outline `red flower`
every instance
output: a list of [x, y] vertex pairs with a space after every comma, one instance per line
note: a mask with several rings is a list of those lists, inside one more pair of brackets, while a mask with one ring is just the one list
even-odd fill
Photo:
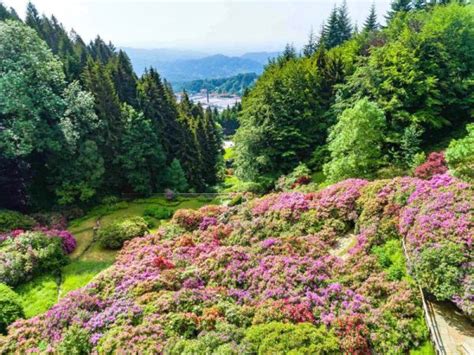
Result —
[[171, 261], [160, 256], [156, 257], [155, 257], [153, 261], [153, 265], [161, 270], [172, 269], [176, 266], [171, 262]]

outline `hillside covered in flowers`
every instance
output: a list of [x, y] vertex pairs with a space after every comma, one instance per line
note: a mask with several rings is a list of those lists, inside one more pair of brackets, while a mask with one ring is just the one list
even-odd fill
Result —
[[[178, 210], [170, 223], [161, 228], [158, 233], [127, 241], [114, 265], [99, 275], [85, 287], [68, 295], [46, 313], [28, 320], [19, 320], [11, 325], [7, 336], [0, 338], [0, 352], [115, 353], [176, 353], [263, 354], [287, 352], [312, 354], [319, 353], [403, 353], [422, 346], [428, 339], [417, 283], [437, 300], [452, 300], [469, 318], [474, 316], [473, 281], [474, 191], [472, 186], [443, 173], [428, 180], [408, 177], [374, 181], [350, 179], [316, 192], [289, 191], [251, 199], [235, 207], [207, 206], [197, 210]], [[406, 244], [408, 263], [403, 252], [402, 241]]]

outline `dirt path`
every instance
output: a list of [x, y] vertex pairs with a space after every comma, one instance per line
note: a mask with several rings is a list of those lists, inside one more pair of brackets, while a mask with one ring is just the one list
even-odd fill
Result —
[[357, 239], [356, 235], [352, 234], [347, 234], [345, 237], [337, 240], [337, 245], [331, 250], [330, 254], [336, 256], [340, 257], [341, 259], [345, 260], [349, 257], [349, 253], [348, 252], [355, 244], [357, 240]]
[[444, 354], [451, 355], [474, 355], [474, 326], [467, 317], [462, 314], [451, 302], [442, 302], [427, 300], [427, 306], [430, 318], [437, 331]]

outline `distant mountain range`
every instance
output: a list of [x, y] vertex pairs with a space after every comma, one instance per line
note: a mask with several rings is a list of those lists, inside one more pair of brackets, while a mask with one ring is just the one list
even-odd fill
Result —
[[194, 51], [167, 49], [146, 49], [122, 48], [129, 56], [136, 72], [141, 75], [147, 67], [153, 67], [157, 69], [161, 76], [173, 83], [179, 83], [197, 80], [227, 78], [246, 73], [254, 73], [258, 75], [262, 73], [264, 65], [268, 62], [269, 59], [277, 56], [279, 52], [261, 52], [247, 53], [241, 56], [228, 56], [220, 54], [212, 55]]

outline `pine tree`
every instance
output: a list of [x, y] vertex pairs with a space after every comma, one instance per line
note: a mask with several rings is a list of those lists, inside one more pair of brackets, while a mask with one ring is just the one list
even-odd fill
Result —
[[351, 21], [349, 16], [349, 12], [347, 6], [346, 0], [344, 0], [342, 5], [338, 9], [337, 13], [338, 17], [337, 22], [338, 33], [339, 39], [338, 37], [339, 45], [351, 38], [353, 29], [351, 25]]
[[41, 30], [42, 22], [38, 12], [35, 6], [30, 2], [27, 5], [25, 23], [32, 28], [38, 33], [41, 33]]
[[325, 26], [322, 38], [324, 38], [324, 42], [325, 46], [329, 49], [334, 47], [340, 44], [339, 33], [339, 28], [338, 23], [339, 19], [338, 14], [338, 10], [335, 5], [332, 11], [329, 18]]
[[97, 36], [95, 40], [90, 42], [89, 47], [89, 52], [93, 59], [98, 61], [103, 64], [107, 64], [109, 60], [115, 55], [115, 47], [111, 43], [107, 44], [104, 42], [100, 36]]
[[7, 9], [0, 1], [0, 21], [9, 20], [15, 20], [20, 21], [20, 19], [18, 15], [14, 9], [13, 8]]
[[162, 81], [158, 73], [152, 68], [145, 71], [145, 73], [138, 82], [137, 87], [139, 108], [144, 112], [145, 116], [152, 120], [162, 140], [162, 143], [166, 156], [168, 164], [175, 158], [179, 159], [182, 155], [183, 129], [178, 119], [178, 111], [176, 105], [175, 98], [170, 85]]
[[366, 32], [370, 32], [375, 31], [377, 30], [379, 26], [377, 22], [377, 18], [375, 6], [374, 2], [371, 6], [369, 15], [365, 21], [363, 30]]
[[313, 29], [311, 29], [308, 39], [308, 40], [307, 44], [303, 47], [303, 55], [306, 57], [311, 57], [316, 51], [318, 47], [317, 40], [317, 39], [314, 33]]
[[133, 70], [133, 68], [129, 58], [124, 51], [120, 50], [117, 56], [111, 59], [108, 64], [108, 69], [113, 82], [114, 82], [116, 92], [121, 102], [125, 102], [134, 107], [137, 107], [137, 77]]
[[391, 8], [387, 14], [386, 18], [388, 22], [389, 21], [395, 17], [395, 15], [401, 12], [409, 12], [411, 9], [411, 0], [393, 0], [391, 4]]
[[121, 179], [121, 175], [118, 167], [114, 160], [118, 153], [120, 148], [120, 141], [123, 130], [123, 125], [121, 111], [121, 106], [112, 81], [104, 66], [100, 62], [89, 60], [83, 74], [83, 79], [86, 89], [94, 95], [95, 99], [95, 111], [101, 123], [102, 131], [98, 138], [98, 144], [105, 162], [106, 176], [106, 184], [113, 190], [119, 188]]
[[170, 165], [166, 171], [166, 186], [174, 191], [181, 192], [186, 192], [189, 187], [184, 171], [179, 160], [173, 159]]

